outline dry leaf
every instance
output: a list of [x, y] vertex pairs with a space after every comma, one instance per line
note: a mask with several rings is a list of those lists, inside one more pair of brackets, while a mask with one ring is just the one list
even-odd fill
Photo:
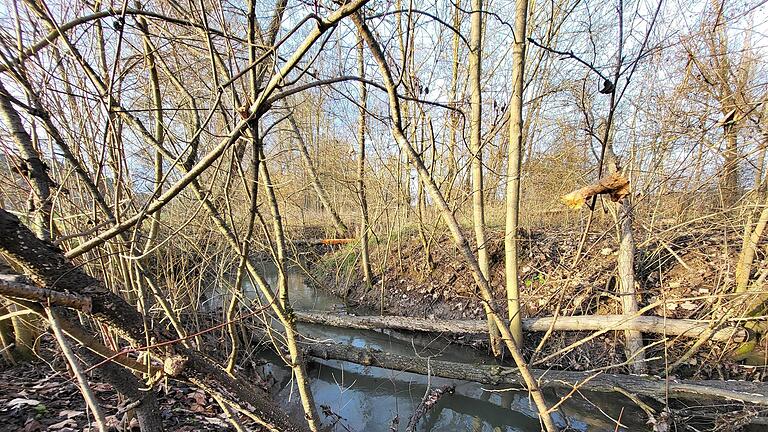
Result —
[[38, 432], [43, 430], [43, 427], [41, 423], [36, 420], [32, 419], [27, 422], [24, 427], [23, 431], [26, 432]]
[[12, 408], [16, 408], [22, 406], [36, 406], [41, 404], [41, 402], [33, 399], [15, 398], [8, 402], [7, 405]]
[[74, 420], [70, 419], [66, 419], [58, 423], [53, 424], [49, 426], [48, 425], [48, 430], [59, 430], [65, 428], [76, 427], [78, 423]]
[[201, 413], [206, 412], [206, 408], [204, 406], [197, 403], [192, 403], [190, 406], [190, 411], [197, 413]]
[[683, 303], [679, 306], [682, 308], [689, 311], [694, 310], [698, 308], [698, 305], [694, 303], [687, 301]]
[[198, 390], [189, 395], [190, 398], [194, 400], [197, 404], [202, 405], [206, 405], [207, 401], [207, 398], [204, 392]]
[[110, 392], [114, 391], [111, 385], [104, 383], [96, 383], [91, 385], [92, 390], [96, 392]]

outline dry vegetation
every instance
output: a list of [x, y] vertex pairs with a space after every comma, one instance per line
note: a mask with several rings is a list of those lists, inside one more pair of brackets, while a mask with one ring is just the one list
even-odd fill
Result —
[[[286, 275], [291, 264], [311, 267], [316, 284], [377, 315], [394, 315], [403, 326], [412, 319], [484, 321], [481, 340], [447, 328], [451, 340], [479, 345], [503, 364], [492, 371], [443, 363], [442, 376], [492, 382], [500, 376], [526, 388], [544, 431], [553, 432], [565, 426], [539, 387], [571, 386], [566, 400], [583, 385], [598, 391], [620, 391], [648, 415], [655, 431], [685, 430], [688, 411], [672, 401], [694, 386], [716, 415], [708, 417], [709, 428], [742, 427], [764, 414], [768, 393], [763, 370], [768, 363], [768, 291], [766, 152], [768, 145], [767, 7], [760, 1], [484, 1], [417, 2], [220, 0], [131, 2], [16, 0], [0, 4], [0, 347], [5, 376], [20, 370], [25, 380], [0, 389], [0, 400], [28, 390], [48, 399], [50, 388], [38, 386], [49, 366], [76, 386], [97, 429], [186, 430], [200, 424], [173, 422], [178, 410], [210, 414], [210, 428], [318, 431], [342, 418], [314, 402], [307, 364], [314, 357], [351, 355], [355, 348], [312, 341], [299, 331]], [[288, 370], [304, 417], [289, 415], [254, 368], [267, 350]], [[356, 362], [418, 372], [419, 361], [370, 351]], [[677, 383], [670, 399], [648, 375], [696, 380], [738, 379], [732, 391], [713, 381]], [[532, 319], [581, 319], [582, 326], [530, 330]], [[427, 393], [408, 430], [452, 392]], [[227, 292], [225, 305], [212, 311], [207, 306], [213, 293]], [[59, 418], [60, 429], [85, 427], [84, 419]], [[150, 391], [173, 381], [179, 398]], [[19, 401], [11, 414], [0, 409], [0, 418], [21, 422]], [[17, 426], [34, 431], [54, 423], [25, 421]], [[273, 263], [278, 277], [270, 284], [261, 264]], [[245, 284], [261, 293], [256, 302], [245, 297]], [[315, 243], [328, 238], [346, 239], [329, 248]], [[542, 378], [548, 368], [565, 378]], [[103, 391], [108, 383], [121, 397]]]

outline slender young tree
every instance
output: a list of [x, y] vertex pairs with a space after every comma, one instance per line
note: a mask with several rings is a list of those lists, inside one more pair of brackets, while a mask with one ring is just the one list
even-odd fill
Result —
[[[461, 19], [461, 0], [456, 0], [453, 12], [453, 23], [454, 31], [452, 41], [452, 66], [451, 81], [449, 93], [449, 101], [455, 109], [458, 103], [459, 66]], [[446, 195], [450, 201], [452, 196], [458, 174], [458, 163], [457, 140], [460, 116], [456, 110], [451, 110], [449, 116], [449, 150], [447, 182], [448, 186]]]
[[365, 74], [364, 40], [358, 33], [358, 45], [357, 49], [358, 59], [358, 75], [363, 79], [359, 83], [360, 102], [358, 126], [357, 183], [357, 191], [360, 204], [360, 226], [359, 231], [361, 251], [361, 269], [365, 283], [370, 287], [373, 281], [368, 242], [370, 229], [368, 207], [365, 189], [366, 129], [367, 101], [367, 86], [364, 80]]
[[293, 113], [288, 115], [288, 120], [294, 133], [294, 138], [302, 158], [306, 170], [309, 174], [312, 185], [323, 207], [330, 215], [339, 235], [344, 236], [348, 233], [348, 228], [332, 205], [331, 199], [325, 188], [322, 184], [318, 172], [313, 163], [302, 134], [298, 124], [296, 121]]
[[520, 204], [520, 193], [521, 159], [523, 139], [523, 96], [525, 57], [525, 48], [528, 7], [528, 0], [518, 0], [515, 7], [515, 23], [513, 49], [513, 72], [510, 105], [509, 137], [507, 171], [505, 238], [505, 265], [507, 305], [510, 324], [510, 330], [516, 341], [520, 347], [524, 343], [520, 302], [518, 267], [518, 251], [517, 234], [519, 222]]
[[[482, 64], [483, 7], [482, 0], [472, 0], [472, 7], [470, 23], [469, 76], [471, 91], [470, 136], [470, 150], [472, 154], [471, 165], [472, 197], [472, 207], [473, 223], [477, 248], [477, 258], [483, 276], [490, 285], [490, 277], [489, 262], [485, 231], [485, 210], [483, 180], [482, 116], [482, 86], [481, 82]], [[499, 334], [492, 320], [488, 317], [489, 332], [492, 351], [496, 356], [500, 356], [502, 352]], [[486, 314], [489, 315], [493, 304], [484, 303]]]

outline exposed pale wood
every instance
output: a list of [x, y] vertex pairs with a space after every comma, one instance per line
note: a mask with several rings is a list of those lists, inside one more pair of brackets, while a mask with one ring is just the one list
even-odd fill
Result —
[[584, 205], [587, 199], [600, 194], [608, 194], [612, 201], [616, 202], [620, 201], [629, 194], [629, 181], [619, 173], [613, 173], [601, 179], [596, 183], [583, 187], [570, 193], [560, 198], [564, 204], [573, 209], [579, 209]]
[[0, 294], [5, 296], [21, 298], [38, 302], [49, 305], [59, 305], [80, 310], [87, 313], [91, 310], [91, 301], [90, 297], [61, 292], [37, 287], [16, 281], [16, 276], [0, 274]]
[[[523, 330], [540, 332], [547, 331], [554, 321], [554, 331], [597, 331], [611, 328], [618, 331], [631, 330], [642, 332], [694, 338], [698, 338], [712, 331], [711, 341], [743, 341], [748, 337], [748, 333], [743, 327], [729, 327], [716, 330], [709, 329], [710, 323], [705, 321], [682, 319], [667, 319], [656, 316], [640, 316], [632, 318], [622, 315], [591, 315], [589, 316], [579, 316], [532, 318], [523, 319]], [[394, 316], [357, 316], [324, 314], [304, 312], [295, 312], [296, 319], [301, 322], [329, 325], [329, 326], [362, 329], [389, 329], [459, 334], [482, 334], [487, 332], [487, 322], [477, 320], [434, 320], [421, 318]]]
[[[598, 315], [596, 316], [582, 316], [560, 317], [555, 320], [554, 329], [564, 331], [595, 331], [610, 328], [617, 330], [632, 330], [647, 333], [665, 334], [669, 336], [680, 336], [698, 338], [706, 332], [712, 332], [709, 322], [705, 321], [682, 319], [671, 319], [655, 316], [641, 316], [630, 318], [624, 315]], [[747, 331], [741, 327], [729, 327], [715, 330], [711, 340], [726, 341], [733, 339], [740, 340], [748, 338]], [[545, 331], [551, 324], [554, 318], [549, 317], [524, 320], [524, 327], [529, 331]]]

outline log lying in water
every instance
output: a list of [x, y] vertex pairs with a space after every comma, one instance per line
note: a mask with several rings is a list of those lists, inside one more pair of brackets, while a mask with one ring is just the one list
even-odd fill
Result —
[[[652, 333], [697, 338], [711, 334], [711, 340], [720, 341], [743, 341], [748, 339], [748, 331], [740, 327], [728, 327], [712, 331], [709, 322], [684, 319], [667, 319], [656, 316], [642, 316], [631, 318], [621, 315], [592, 315], [588, 316], [572, 316], [536, 318], [523, 319], [523, 326], [526, 331], [547, 331], [554, 321], [555, 331], [596, 331], [608, 329], [615, 330], [635, 330], [645, 333]], [[487, 330], [487, 322], [476, 320], [434, 320], [421, 318], [394, 316], [357, 316], [296, 312], [296, 317], [299, 322], [321, 324], [338, 327], [375, 330], [388, 329], [458, 334], [484, 334]]]
[[[574, 388], [597, 392], [615, 392], [621, 390], [641, 396], [664, 400], [667, 395], [671, 398], [686, 400], [720, 400], [724, 399], [764, 406], [768, 406], [768, 384], [764, 383], [743, 381], [687, 380], [666, 380], [652, 376], [618, 375], [613, 374], [533, 369], [532, 372], [543, 388]], [[358, 348], [348, 344], [307, 344], [304, 351], [311, 357], [329, 360], [342, 360], [362, 365], [468, 381], [491, 385], [504, 385], [515, 386], [524, 391], [524, 383], [516, 368], [493, 365], [468, 364], [444, 361], [424, 357], [406, 356], [375, 350]]]

